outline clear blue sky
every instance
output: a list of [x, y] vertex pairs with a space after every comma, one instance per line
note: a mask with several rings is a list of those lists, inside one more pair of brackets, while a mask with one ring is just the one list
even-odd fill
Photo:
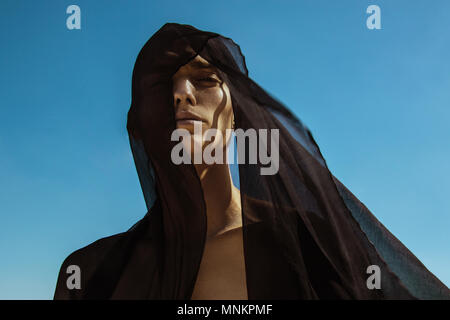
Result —
[[[69, 253], [99, 238], [124, 231], [145, 214], [146, 209], [128, 143], [126, 131], [126, 116], [130, 103], [131, 73], [138, 51], [151, 35], [166, 22], [186, 23], [230, 37], [240, 45], [246, 57], [251, 77], [288, 106], [310, 127], [331, 170], [376, 216], [399, 239], [446, 285], [450, 287], [450, 147], [450, 61], [450, 2], [446, 0], [427, 0], [267, 1], [146, 1], [45, 1], [1, 0], [0, 5], [0, 216], [0, 299], [51, 299], [60, 265]], [[382, 30], [366, 29], [366, 7], [371, 4], [380, 5]], [[66, 25], [66, 9], [72, 3], [81, 7], [81, 30], [67, 30]]]

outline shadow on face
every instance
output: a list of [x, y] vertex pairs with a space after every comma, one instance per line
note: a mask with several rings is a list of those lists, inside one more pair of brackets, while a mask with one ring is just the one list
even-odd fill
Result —
[[[230, 92], [226, 83], [220, 78], [220, 74], [217, 69], [198, 54], [193, 60], [179, 68], [172, 78], [173, 90], [173, 98], [175, 113], [176, 129], [187, 129], [191, 134], [194, 134], [195, 124], [200, 127], [201, 126], [202, 133], [209, 129], [215, 129], [219, 130], [224, 138], [223, 143], [225, 147], [229, 139], [229, 132], [227, 136], [226, 129], [231, 129], [233, 121], [233, 112]], [[199, 141], [191, 141], [197, 144], [201, 144], [203, 149], [206, 145], [203, 140]]]

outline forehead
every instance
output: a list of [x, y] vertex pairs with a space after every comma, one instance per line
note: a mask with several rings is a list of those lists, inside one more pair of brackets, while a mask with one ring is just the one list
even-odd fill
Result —
[[217, 69], [212, 65], [205, 59], [199, 55], [197, 55], [197, 56], [186, 64], [180, 67], [174, 76], [178, 76], [177, 75], [189, 73], [197, 71], [213, 72]]

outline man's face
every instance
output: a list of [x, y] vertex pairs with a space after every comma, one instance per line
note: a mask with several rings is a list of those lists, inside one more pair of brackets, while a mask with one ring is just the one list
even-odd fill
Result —
[[172, 78], [173, 82], [173, 94], [175, 113], [176, 127], [186, 129], [193, 134], [194, 130], [194, 121], [201, 121], [202, 128], [203, 132], [208, 129], [213, 128], [222, 131], [223, 137], [225, 137], [225, 130], [232, 127], [233, 117], [231, 98], [228, 86], [223, 82], [214, 66], [202, 57], [198, 55], [188, 63], [180, 68]]

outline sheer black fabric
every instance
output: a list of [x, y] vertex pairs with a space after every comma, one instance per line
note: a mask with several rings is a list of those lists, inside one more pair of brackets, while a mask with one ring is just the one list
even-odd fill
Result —
[[[309, 130], [284, 106], [249, 78], [244, 57], [239, 47], [232, 40], [211, 32], [200, 31], [190, 26], [169, 23], [165, 25], [149, 39], [138, 55], [133, 73], [132, 86], [132, 101], [127, 126], [134, 158], [148, 210], [147, 215], [127, 232], [100, 240], [71, 254], [62, 264], [54, 299], [190, 299], [200, 265], [206, 238], [206, 213], [201, 183], [192, 164], [174, 165], [170, 156], [175, 143], [170, 138], [175, 126], [171, 77], [178, 69], [199, 54], [220, 70], [222, 77], [230, 89], [236, 126], [241, 129], [279, 129], [279, 172], [274, 175], [260, 175], [261, 164], [239, 164], [239, 186], [242, 198], [242, 212], [248, 299], [450, 299], [449, 289], [424, 267], [417, 258], [378, 221], [360, 201], [331, 174]], [[71, 264], [78, 264], [83, 271], [82, 290], [67, 290], [65, 269]], [[381, 289], [368, 289], [366, 269], [372, 265], [380, 266], [381, 273]]]

